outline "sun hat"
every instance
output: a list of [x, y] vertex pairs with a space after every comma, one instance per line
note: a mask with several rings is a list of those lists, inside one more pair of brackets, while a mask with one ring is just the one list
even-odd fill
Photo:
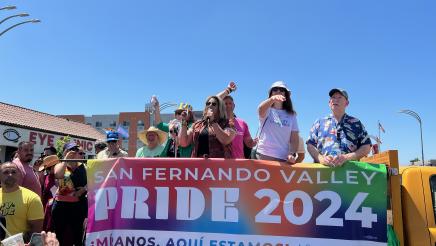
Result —
[[286, 89], [289, 93], [290, 91], [290, 89], [289, 89], [284, 81], [277, 81], [275, 82], [274, 82], [271, 86], [269, 90], [269, 95], [270, 95], [273, 88], [277, 88], [277, 87]]
[[146, 145], [148, 145], [148, 141], [146, 137], [148, 133], [153, 132], [157, 134], [159, 139], [159, 145], [161, 145], [165, 143], [167, 139], [168, 134], [165, 132], [164, 132], [153, 126], [152, 126], [145, 130], [144, 130], [139, 133], [138, 134], [138, 138]]
[[58, 155], [50, 155], [43, 158], [43, 162], [41, 166], [39, 167], [39, 171], [43, 171], [45, 169], [53, 166], [61, 162], [57, 156]]

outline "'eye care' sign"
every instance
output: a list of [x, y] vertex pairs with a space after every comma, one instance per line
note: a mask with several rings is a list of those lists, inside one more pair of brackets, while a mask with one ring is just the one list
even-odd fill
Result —
[[87, 245], [99, 246], [126, 245], [171, 246], [264, 246], [363, 245], [386, 245], [387, 238], [386, 223], [386, 166], [355, 162], [349, 162], [341, 168], [330, 168], [314, 164], [300, 164], [292, 167], [288, 165], [265, 161], [209, 159], [143, 159], [121, 158], [106, 160], [93, 160], [88, 162], [89, 215], [87, 233]]

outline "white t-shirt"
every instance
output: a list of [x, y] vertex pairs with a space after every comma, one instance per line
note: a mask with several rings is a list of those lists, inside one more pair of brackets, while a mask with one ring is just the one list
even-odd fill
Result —
[[[261, 154], [272, 157], [280, 159], [285, 160], [287, 159], [290, 140], [291, 132], [299, 132], [296, 116], [288, 113], [284, 110], [280, 110], [272, 108], [269, 108], [266, 114], [266, 118], [260, 118], [260, 133], [257, 151]], [[265, 119], [266, 123], [264, 124]]]

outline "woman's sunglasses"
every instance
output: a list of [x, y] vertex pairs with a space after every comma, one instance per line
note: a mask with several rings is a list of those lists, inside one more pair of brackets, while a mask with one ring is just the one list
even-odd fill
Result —
[[211, 106], [209, 105], [216, 106], [217, 106], [217, 103], [215, 102], [208, 102], [207, 101], [206, 106]]
[[286, 89], [279, 87], [274, 87], [274, 89], [273, 87], [271, 91], [274, 92], [286, 92]]

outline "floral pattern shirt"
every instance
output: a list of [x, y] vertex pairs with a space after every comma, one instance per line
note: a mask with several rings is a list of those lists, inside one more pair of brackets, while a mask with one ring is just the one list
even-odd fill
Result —
[[331, 155], [335, 156], [339, 154], [347, 154], [355, 151], [364, 145], [371, 144], [371, 141], [362, 123], [356, 118], [345, 114], [339, 122], [338, 122], [331, 113], [329, 116], [316, 120], [310, 131], [310, 135], [307, 144], [310, 144], [316, 147], [321, 154], [326, 155]]

